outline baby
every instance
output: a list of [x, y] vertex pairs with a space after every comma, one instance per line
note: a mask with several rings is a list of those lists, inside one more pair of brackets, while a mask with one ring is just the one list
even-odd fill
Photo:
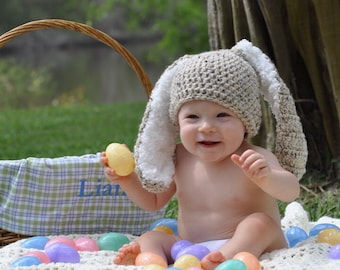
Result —
[[[230, 50], [221, 50], [180, 58], [164, 72], [153, 91], [143, 119], [135, 148], [137, 170], [128, 176], [120, 178], [107, 164], [107, 159], [104, 152], [100, 160], [105, 167], [105, 174], [111, 181], [120, 185], [130, 199], [143, 209], [151, 211], [162, 209], [175, 194], [178, 200], [178, 236], [157, 231], [149, 231], [140, 236], [136, 241], [122, 247], [115, 256], [114, 263], [119, 264], [134, 264], [134, 260], [140, 252], [152, 252], [162, 257], [167, 264], [173, 263], [170, 252], [173, 244], [182, 239], [206, 246], [211, 252], [201, 260], [202, 268], [210, 270], [239, 252], [246, 251], [258, 256], [266, 252], [288, 247], [281, 228], [277, 200], [288, 202], [294, 200], [299, 194], [299, 179], [303, 174], [307, 155], [306, 144], [299, 119], [296, 114], [294, 103], [287, 88], [279, 77], [273, 64], [260, 50], [244, 39]], [[251, 144], [248, 140], [257, 133], [261, 123], [260, 93], [264, 95], [269, 101], [277, 122], [276, 156], [268, 150]]]

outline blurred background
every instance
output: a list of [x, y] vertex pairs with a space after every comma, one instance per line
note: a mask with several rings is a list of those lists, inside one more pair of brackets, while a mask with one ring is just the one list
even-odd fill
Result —
[[[142, 87], [136, 76], [120, 55], [105, 45], [82, 34], [72, 31], [56, 29], [48, 29], [28, 33], [16, 38], [0, 50], [0, 108], [31, 108], [36, 106], [73, 104], [78, 103], [97, 104], [104, 103], [147, 100], [146, 96]], [[54, 1], [38, 0], [1, 0], [0, 19], [0, 30], [1, 34], [19, 25], [35, 20], [55, 18], [69, 20], [88, 24], [110, 35], [127, 48], [139, 61], [154, 84], [160, 75], [167, 66], [182, 54], [200, 52], [209, 48], [208, 41], [206, 6], [205, 1], [157, 1], [153, 0], [141, 1], [107, 0], [58, 0]]]

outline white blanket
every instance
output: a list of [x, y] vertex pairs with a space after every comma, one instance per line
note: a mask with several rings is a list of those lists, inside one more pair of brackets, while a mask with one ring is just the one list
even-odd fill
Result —
[[[293, 248], [279, 250], [265, 254], [259, 259], [263, 270], [335, 270], [340, 269], [340, 260], [332, 260], [327, 257], [331, 246], [327, 244], [316, 243], [315, 237], [309, 239]], [[20, 267], [14, 269], [29, 270], [35, 269], [40, 270], [53, 270], [57, 269], [64, 270], [82, 270], [86, 269], [107, 270], [118, 270], [123, 269], [127, 270], [142, 269], [142, 267], [130, 266], [123, 266], [115, 265], [112, 261], [115, 255], [114, 251], [100, 251], [96, 252], [80, 252], [81, 260], [79, 264], [70, 264], [60, 263], [42, 264], [38, 266]], [[331, 223], [340, 227], [340, 219], [327, 217], [323, 217], [316, 222], [309, 221], [308, 216], [300, 204], [295, 202], [288, 205], [286, 211], [284, 218], [282, 220], [282, 227], [285, 230], [291, 226], [299, 226], [308, 232], [314, 225], [322, 223]], [[25, 240], [21, 240], [0, 249], [0, 269], [9, 269], [10, 263], [27, 253], [29, 250], [21, 248], [20, 243]], [[86, 235], [94, 239], [98, 239], [100, 235]], [[67, 237], [75, 239], [81, 235], [68, 235]], [[133, 240], [135, 236], [127, 235]]]

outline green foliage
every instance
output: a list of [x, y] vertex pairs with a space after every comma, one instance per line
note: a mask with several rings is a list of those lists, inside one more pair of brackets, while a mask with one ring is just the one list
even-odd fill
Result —
[[198, 53], [209, 49], [207, 23], [207, 18], [205, 1], [185, 0], [187, 1], [177, 0], [170, 1], [152, 0], [139, 1], [137, 0], [128, 1], [122, 0], [103, 0], [100, 5], [94, 5], [89, 11], [88, 16], [89, 22], [98, 20], [102, 20], [109, 16], [118, 12], [125, 20], [124, 22], [125, 30], [138, 34], [147, 33], [161, 34], [161, 38], [155, 48], [149, 56], [149, 60], [156, 61], [173, 60], [184, 54]]
[[[46, 68], [34, 69], [29, 68], [22, 65], [7, 61], [0, 61], [0, 108], [12, 107], [15, 108], [32, 107], [42, 105], [50, 99], [53, 92], [53, 86], [51, 78], [51, 75]], [[49, 92], [45, 90], [49, 88]]]

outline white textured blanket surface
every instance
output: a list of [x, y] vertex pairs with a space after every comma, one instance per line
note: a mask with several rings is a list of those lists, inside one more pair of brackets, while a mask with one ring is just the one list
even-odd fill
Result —
[[[340, 269], [340, 260], [333, 260], [328, 258], [328, 254], [331, 248], [329, 244], [317, 243], [314, 236], [292, 248], [273, 251], [273, 252], [265, 254], [259, 259], [263, 270], [335, 270]], [[41, 264], [37, 266], [19, 267], [14, 269], [27, 270], [35, 269], [40, 270], [53, 270], [57, 269], [64, 270], [92, 269], [105, 270], [118, 270], [123, 269], [127, 270], [142, 269], [142, 267], [130, 266], [123, 266], [115, 265], [112, 261], [115, 255], [114, 251], [100, 251], [96, 252], [80, 252], [80, 264], [74, 264], [59, 263]], [[317, 224], [326, 223], [334, 224], [340, 227], [340, 219], [328, 217], [323, 217], [315, 222], [309, 221], [308, 216], [300, 204], [295, 202], [288, 205], [286, 211], [284, 218], [282, 220], [282, 227], [285, 230], [292, 226], [297, 226], [302, 228], [308, 232], [311, 228]], [[0, 269], [11, 269], [10, 264], [15, 260], [25, 255], [30, 250], [22, 248], [21, 243], [25, 240], [21, 240], [0, 249]], [[86, 236], [97, 240], [101, 235], [86, 235]], [[74, 239], [84, 235], [68, 235], [67, 237]], [[128, 235], [131, 240], [135, 239], [135, 236]]]

